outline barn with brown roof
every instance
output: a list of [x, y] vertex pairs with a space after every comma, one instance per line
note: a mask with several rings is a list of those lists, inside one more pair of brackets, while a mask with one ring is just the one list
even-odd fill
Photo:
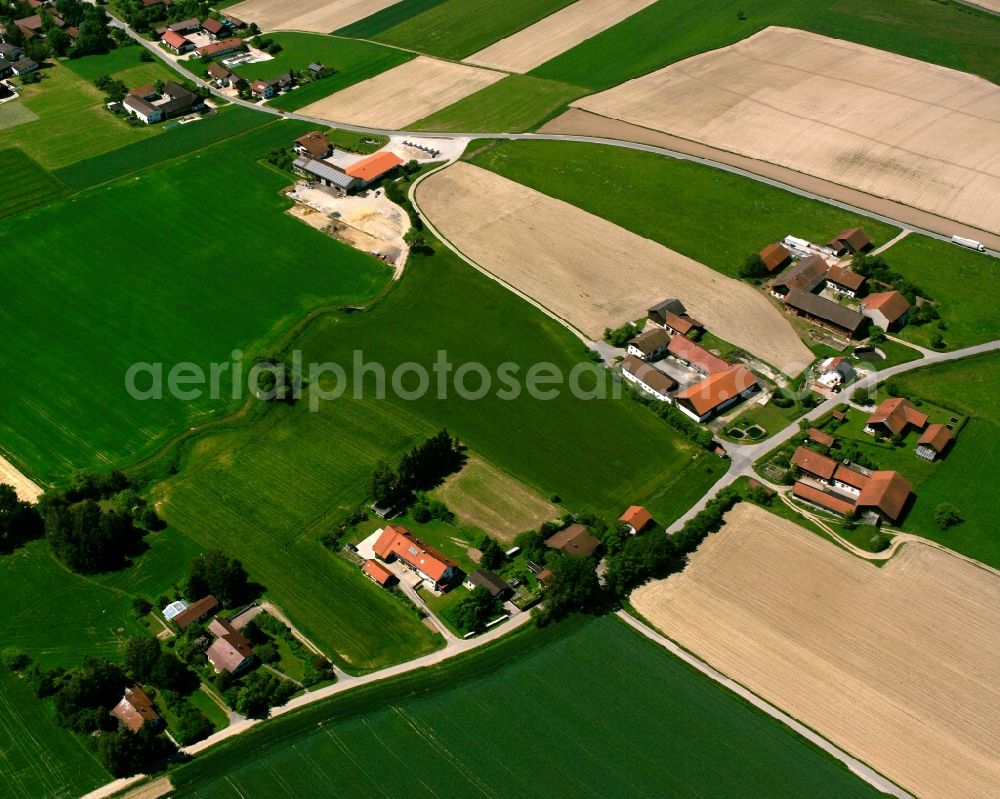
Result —
[[627, 355], [621, 363], [622, 375], [626, 380], [635, 384], [661, 401], [668, 401], [670, 393], [678, 387], [677, 381], [657, 368], [634, 355]]
[[773, 273], [788, 263], [792, 256], [788, 249], [784, 247], [781, 243], [771, 243], [766, 246], [759, 252], [759, 256], [765, 267], [769, 273]]
[[545, 545], [569, 555], [591, 556], [601, 544], [600, 540], [590, 534], [586, 527], [580, 524], [572, 524], [546, 539]]
[[896, 471], [874, 471], [858, 497], [856, 505], [860, 510], [867, 510], [888, 521], [897, 522], [902, 515], [906, 504], [912, 493], [912, 488], [909, 482]]
[[865, 284], [866, 278], [862, 275], [840, 266], [834, 266], [829, 268], [825, 276], [826, 286], [831, 289], [846, 296], [855, 297]]
[[792, 493], [794, 497], [807, 503], [842, 516], [846, 516], [852, 513], [854, 509], [853, 503], [848, 500], [801, 481], [796, 481]]
[[836, 461], [827, 456], [804, 447], [798, 446], [791, 459], [791, 464], [815, 479], [825, 482], [831, 481], [838, 465]]
[[905, 324], [910, 307], [909, 303], [899, 291], [888, 291], [871, 294], [862, 301], [862, 311], [865, 317], [871, 319], [874, 324], [885, 330], [895, 329]]
[[630, 354], [646, 360], [655, 360], [663, 356], [667, 351], [670, 340], [670, 336], [667, 331], [659, 327], [652, 327], [633, 338], [628, 342], [627, 351]]
[[842, 255], [848, 253], [859, 253], [871, 246], [871, 242], [870, 238], [864, 229], [859, 227], [854, 227], [845, 230], [840, 233], [831, 240], [827, 245], [838, 255]]
[[780, 299], [785, 297], [793, 290], [797, 289], [809, 293], [813, 292], [824, 284], [824, 278], [828, 268], [826, 261], [818, 255], [813, 254], [802, 258], [768, 285], [773, 296]]
[[928, 419], [927, 415], [920, 412], [907, 400], [903, 398], [889, 397], [882, 401], [868, 420], [864, 429], [866, 433], [888, 437], [899, 435], [904, 435], [911, 426], [921, 431], [927, 423]]
[[948, 447], [954, 439], [951, 430], [944, 424], [929, 424], [918, 441], [914, 454], [926, 460], [932, 461], [943, 455]]
[[784, 298], [786, 307], [796, 315], [830, 328], [840, 333], [853, 337], [857, 336], [865, 323], [865, 317], [860, 313], [828, 299], [793, 287]]

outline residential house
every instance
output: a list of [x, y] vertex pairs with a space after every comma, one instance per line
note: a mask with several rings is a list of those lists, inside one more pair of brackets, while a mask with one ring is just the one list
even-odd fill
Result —
[[376, 555], [386, 562], [397, 560], [407, 565], [435, 588], [439, 590], [446, 588], [453, 580], [458, 572], [458, 566], [451, 558], [423, 542], [402, 526], [387, 525], [375, 543], [373, 549]]
[[648, 363], [633, 355], [627, 355], [621, 363], [623, 377], [660, 401], [669, 401], [671, 392], [678, 388], [678, 383], [672, 378]]
[[160, 40], [163, 45], [176, 54], [180, 55], [194, 49], [195, 45], [183, 35], [177, 32], [168, 29], [163, 35]]
[[237, 37], [232, 37], [225, 39], [215, 41], [197, 48], [195, 52], [200, 57], [205, 57], [212, 58], [224, 55], [241, 50], [244, 50], [246, 46], [243, 40]]
[[647, 528], [653, 521], [651, 514], [642, 506], [636, 505], [632, 505], [619, 517], [618, 521], [623, 523], [628, 527], [629, 531], [632, 535], [637, 535]]
[[238, 79], [236, 75], [224, 66], [216, 62], [211, 62], [208, 66], [206, 71], [210, 79], [219, 87], [228, 87]]
[[182, 611], [173, 616], [172, 620], [175, 625], [182, 631], [193, 624], [201, 621], [209, 615], [219, 609], [220, 605], [217, 599], [212, 595], [208, 595], [191, 604]]
[[754, 393], [758, 390], [757, 379], [745, 365], [736, 365], [715, 373], [693, 385], [676, 393], [673, 398], [678, 409], [696, 421], [703, 422]]
[[346, 167], [344, 171], [347, 175], [360, 181], [362, 189], [392, 173], [404, 163], [401, 158], [389, 151], [381, 151], [353, 163]]
[[817, 481], [826, 484], [832, 483], [838, 464], [834, 459], [799, 445], [791, 457], [791, 464], [805, 474]]
[[871, 239], [863, 228], [855, 227], [843, 231], [832, 239], [827, 245], [836, 255], [840, 256], [849, 253], [858, 253], [862, 252], [871, 246]]
[[332, 155], [334, 148], [330, 143], [325, 133], [321, 131], [312, 131], [296, 139], [293, 144], [293, 150], [300, 155], [305, 155], [314, 159], [322, 159]]
[[30, 59], [22, 58], [12, 64], [11, 67], [12, 71], [15, 76], [22, 76], [29, 73], [37, 71], [40, 67], [38, 63]]
[[387, 568], [377, 561], [373, 559], [366, 559], [361, 571], [377, 584], [384, 587], [388, 586], [395, 580], [395, 576]]
[[868, 419], [864, 429], [866, 433], [885, 437], [904, 436], [910, 426], [923, 431], [929, 417], [918, 411], [907, 399], [890, 397], [879, 404], [875, 411]]
[[15, 24], [25, 38], [29, 40], [43, 35], [43, 22], [40, 15], [34, 15], [16, 20]]
[[785, 299], [790, 292], [797, 290], [807, 293], [813, 293], [823, 285], [828, 266], [825, 260], [819, 255], [813, 254], [802, 258], [769, 284], [771, 295], [778, 299]]
[[831, 389], [837, 389], [856, 380], [857, 374], [852, 365], [846, 358], [836, 356], [825, 359], [819, 366], [819, 376], [816, 382]]
[[316, 184], [330, 189], [332, 193], [338, 196], [343, 196], [360, 188], [361, 184], [359, 180], [348, 175], [340, 168], [326, 162], [313, 159], [306, 156], [299, 156], [293, 163], [294, 171]]
[[884, 330], [892, 330], [903, 326], [906, 321], [910, 305], [899, 291], [888, 291], [871, 294], [862, 301], [862, 311], [865, 317], [869, 318], [873, 323]]
[[174, 23], [167, 26], [167, 30], [173, 32], [180, 34], [185, 34], [196, 33], [201, 30], [201, 22], [196, 18], [192, 18]]
[[465, 587], [471, 591], [478, 587], [486, 589], [493, 598], [505, 599], [511, 594], [511, 589], [507, 582], [497, 575], [487, 570], [477, 569], [471, 573], [463, 583]]
[[627, 347], [627, 352], [646, 361], [656, 360], [665, 356], [670, 340], [670, 336], [663, 328], [654, 327], [641, 333], [629, 341]]
[[601, 543], [599, 539], [590, 534], [586, 527], [580, 524], [572, 524], [546, 539], [545, 546], [558, 550], [567, 555], [585, 556], [589, 557], [597, 550]]
[[217, 673], [227, 672], [236, 675], [244, 671], [254, 662], [255, 656], [249, 643], [243, 635], [228, 621], [220, 617], [215, 617], [208, 626], [208, 631], [215, 635], [216, 639], [209, 647], [206, 653], [208, 659]]
[[866, 278], [862, 275], [840, 266], [834, 266], [829, 268], [825, 276], [826, 287], [840, 294], [853, 298], [857, 296], [865, 284]]
[[942, 456], [954, 439], [952, 432], [945, 424], [934, 423], [927, 426], [917, 443], [915, 454], [925, 460], [932, 461]]
[[0, 42], [0, 58], [3, 58], [11, 62], [14, 62], [22, 58], [23, 54], [22, 48], [13, 44], [5, 42]]
[[229, 27], [219, 20], [212, 18], [206, 18], [201, 24], [201, 29], [208, 33], [212, 40], [216, 40], [221, 36], [229, 33]]
[[704, 375], [710, 375], [730, 369], [731, 364], [718, 357], [696, 343], [682, 336], [673, 336], [668, 345], [667, 351], [670, 356], [684, 365], [692, 368]]
[[795, 315], [832, 329], [837, 332], [853, 338], [858, 336], [865, 323], [865, 317], [860, 313], [823, 297], [793, 287], [784, 298], [786, 307]]
[[147, 724], [158, 726], [162, 725], [162, 719], [154, 708], [153, 703], [137, 683], [133, 683], [125, 688], [123, 696], [117, 705], [113, 708], [112, 713], [131, 733], [136, 733]]
[[154, 86], [145, 86], [133, 89], [123, 102], [123, 107], [147, 124], [151, 124], [183, 115], [203, 108], [204, 102], [202, 98], [176, 83], [169, 81], [163, 85], [162, 91], [158, 91]]
[[288, 73], [268, 80], [254, 80], [250, 85], [251, 94], [257, 99], [262, 100], [270, 99], [287, 90], [292, 86], [294, 82], [290, 74]]
[[766, 246], [758, 253], [768, 273], [773, 273], [786, 265], [791, 260], [792, 256], [788, 249], [779, 243], [771, 243]]
[[830, 448], [834, 446], [836, 439], [831, 435], [815, 427], [808, 430], [808, 436], [809, 440], [824, 447]]
[[870, 478], [858, 497], [856, 505], [859, 510], [867, 512], [872, 520], [895, 522], [899, 520], [912, 493], [912, 488], [909, 482], [895, 471], [876, 471], [871, 474]]
[[849, 516], [854, 510], [854, 504], [850, 501], [818, 487], [811, 485], [800, 480], [794, 484], [792, 494], [795, 498], [808, 504], [841, 516]]

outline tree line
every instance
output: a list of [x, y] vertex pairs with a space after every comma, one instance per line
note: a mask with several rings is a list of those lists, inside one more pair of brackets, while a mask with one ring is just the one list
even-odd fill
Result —
[[414, 498], [416, 492], [429, 490], [438, 484], [444, 477], [460, 469], [464, 458], [458, 439], [453, 439], [445, 428], [407, 452], [394, 467], [382, 460], [377, 464], [369, 482], [369, 493], [376, 506], [398, 508], [408, 505]]

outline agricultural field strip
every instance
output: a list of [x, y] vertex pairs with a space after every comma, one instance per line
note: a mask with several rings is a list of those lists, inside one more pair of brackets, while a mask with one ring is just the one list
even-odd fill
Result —
[[657, 0], [578, 0], [571, 5], [567, 6], [530, 26], [463, 59], [467, 63], [518, 73], [525, 73], [585, 40], [616, 24], [651, 4]]
[[358, 21], [399, 2], [399, 0], [334, 0], [330, 2], [317, 2], [313, 0], [247, 0], [225, 8], [226, 12], [246, 22], [255, 22], [263, 31], [282, 30], [297, 30], [325, 34]]
[[745, 502], [729, 513], [725, 527], [702, 545], [683, 573], [645, 585], [631, 595], [635, 609], [681, 645], [916, 794], [931, 797], [989, 796], [1000, 792], [1000, 765], [993, 755], [1000, 744], [1000, 687], [992, 644], [1000, 635], [1000, 583], [994, 573], [934, 548], [911, 543], [879, 571], [793, 523]]
[[656, 298], [680, 296], [691, 313], [720, 337], [755, 354], [789, 374], [798, 374], [812, 358], [782, 315], [750, 286], [723, 276], [690, 259], [587, 212], [468, 163], [457, 163], [428, 177], [418, 185], [417, 195], [422, 211], [455, 247], [495, 276], [534, 299], [596, 341], [605, 329], [641, 317]]
[[576, 101], [574, 107], [780, 165], [938, 214], [995, 233], [1000, 233], [1000, 159], [987, 143], [1000, 138], [1000, 89], [982, 78], [847, 42], [784, 28], [769, 28], [737, 44], [688, 59], [596, 95]]

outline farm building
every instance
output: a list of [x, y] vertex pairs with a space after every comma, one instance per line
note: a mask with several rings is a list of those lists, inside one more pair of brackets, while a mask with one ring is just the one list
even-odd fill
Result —
[[905, 324], [910, 306], [909, 302], [897, 291], [889, 291], [871, 294], [862, 301], [862, 313], [876, 325], [886, 331], [898, 328]]
[[799, 480], [794, 485], [792, 493], [795, 498], [806, 503], [841, 516], [846, 516], [854, 512], [854, 503], [803, 481]]
[[890, 397], [883, 400], [868, 419], [864, 429], [866, 433], [888, 437], [904, 434], [910, 426], [922, 431], [927, 423], [929, 417], [918, 411], [907, 399]]
[[851, 495], [856, 497], [863, 490], [870, 480], [871, 472], [855, 465], [838, 464], [833, 476], [833, 486], [838, 489]]
[[863, 228], [855, 227], [843, 231], [832, 239], [827, 246], [838, 256], [850, 253], [858, 253], [862, 252], [871, 246], [871, 239]]
[[201, 23], [201, 28], [214, 40], [220, 36], [229, 32], [228, 26], [227, 26], [219, 20], [208, 18]]
[[951, 431], [945, 424], [929, 424], [917, 442], [915, 454], [925, 460], [932, 461], [943, 455], [954, 439]]
[[665, 325], [667, 313], [671, 313], [678, 316], [684, 316], [687, 314], [685, 306], [677, 299], [665, 299], [648, 309], [648, 318], [655, 323], [661, 326]]
[[174, 616], [172, 620], [181, 631], [185, 630], [189, 626], [202, 620], [212, 613], [218, 610], [220, 606], [216, 598], [212, 594], [198, 600]]
[[845, 358], [837, 356], [825, 359], [820, 365], [818, 383], [829, 388], [836, 388], [850, 383], [856, 378], [857, 374], [850, 362]]
[[395, 578], [391, 571], [377, 561], [372, 559], [367, 559], [362, 568], [364, 574], [377, 584], [384, 587], [390, 584]]
[[906, 504], [912, 493], [912, 488], [909, 482], [895, 471], [874, 471], [858, 498], [856, 504], [859, 510], [868, 511], [870, 515], [884, 521], [896, 522], [901, 517]]
[[624, 523], [628, 528], [632, 535], [636, 535], [640, 533], [653, 522], [653, 518], [649, 512], [642, 506], [636, 505], [632, 505], [619, 517], [618, 521]]
[[235, 675], [247, 669], [255, 661], [253, 651], [248, 641], [231, 623], [217, 616], [208, 626], [209, 632], [216, 636], [216, 640], [210, 645], [206, 653], [208, 659], [217, 673], [226, 672]]
[[546, 539], [545, 544], [550, 548], [558, 550], [567, 555], [591, 556], [600, 546], [600, 540], [590, 534], [586, 527], [580, 524], [572, 524]]
[[815, 480], [824, 483], [830, 483], [838, 466], [837, 461], [813, 450], [800, 446], [795, 451], [791, 459], [792, 465]]
[[505, 599], [511, 592], [510, 586], [499, 576], [487, 570], [477, 569], [470, 574], [463, 583], [465, 587], [471, 591], [478, 587], [486, 589], [492, 597], [496, 598]]
[[836, 440], [833, 436], [815, 427], [808, 430], [808, 437], [810, 441], [825, 447], [833, 447]]
[[823, 297], [793, 287], [784, 298], [786, 306], [796, 315], [807, 319], [812, 322], [831, 328], [840, 333], [854, 337], [858, 335], [865, 322], [865, 317], [858, 312]]
[[685, 336], [694, 331], [702, 331], [706, 328], [701, 322], [689, 316], [683, 304], [678, 299], [666, 299], [655, 305], [647, 311], [647, 318], [655, 324], [663, 328], [673, 335]]
[[801, 259], [769, 284], [769, 289], [775, 298], [784, 299], [791, 291], [800, 290], [810, 294], [823, 285], [828, 266], [825, 260], [818, 255], [812, 254]]
[[727, 364], [727, 369], [713, 373], [708, 377], [674, 395], [674, 401], [678, 409], [696, 421], [702, 422], [749, 396], [758, 390], [757, 379], [745, 365], [732, 366]]
[[425, 580], [438, 590], [445, 588], [450, 584], [458, 572], [458, 566], [451, 558], [418, 539], [406, 527], [387, 525], [374, 545], [373, 550], [384, 561], [398, 560], [411, 568]]
[[293, 149], [297, 154], [307, 156], [314, 159], [323, 159], [331, 155], [334, 149], [330, 143], [325, 133], [321, 131], [311, 131], [295, 140], [293, 144]]
[[362, 187], [366, 187], [390, 174], [403, 164], [402, 160], [392, 152], [386, 151], [381, 151], [357, 161], [345, 168], [347, 175], [360, 181]]
[[176, 54], [182, 54], [194, 49], [195, 45], [188, 39], [181, 34], [172, 30], [168, 29], [163, 35], [160, 40], [163, 45]]
[[670, 340], [669, 334], [662, 328], [654, 327], [640, 334], [629, 341], [627, 347], [627, 352], [646, 361], [659, 359], [666, 353]]
[[661, 401], [668, 401], [670, 392], [678, 388], [678, 383], [672, 378], [634, 355], [629, 355], [621, 362], [622, 374], [625, 379], [637, 385], [643, 390]]
[[196, 54], [201, 57], [207, 57], [212, 58], [245, 49], [246, 45], [242, 39], [236, 37], [232, 37], [204, 45], [196, 49]]
[[340, 169], [324, 161], [316, 160], [306, 156], [300, 156], [293, 163], [293, 168], [297, 173], [322, 186], [332, 189], [332, 193], [343, 196], [360, 188], [360, 181], [348, 175]]
[[162, 719], [155, 710], [152, 702], [138, 684], [133, 683], [125, 688], [123, 697], [113, 709], [112, 714], [128, 729], [133, 733], [137, 732], [147, 723], [156, 726], [162, 725]]
[[704, 375], [711, 375], [729, 369], [732, 365], [694, 342], [681, 336], [674, 336], [669, 343], [667, 350], [669, 355], [684, 365], [692, 368]]
[[790, 261], [792, 256], [788, 249], [779, 243], [771, 243], [764, 247], [759, 253], [762, 262], [769, 273], [773, 273], [784, 266]]
[[849, 297], [855, 297], [863, 287], [866, 281], [865, 277], [857, 273], [839, 266], [834, 266], [829, 268], [825, 276], [827, 288]]
[[168, 25], [167, 30], [181, 35], [198, 32], [201, 28], [201, 22], [196, 18], [191, 18]]

